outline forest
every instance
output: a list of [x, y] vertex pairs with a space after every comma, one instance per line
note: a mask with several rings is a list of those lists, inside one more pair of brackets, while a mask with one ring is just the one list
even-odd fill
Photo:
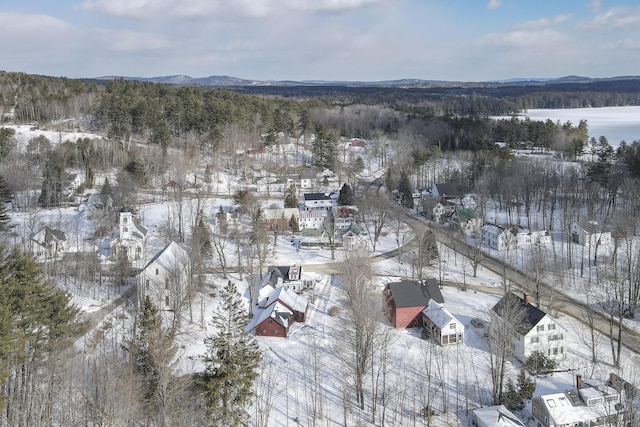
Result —
[[[255, 186], [257, 169], [277, 173], [289, 166], [326, 168], [363, 195], [368, 190], [356, 177], [365, 169], [384, 170], [378, 194], [358, 199], [359, 220], [369, 233], [374, 250], [381, 236], [394, 234], [399, 243], [402, 224], [391, 219], [433, 207], [414, 200], [412, 193], [441, 181], [451, 183], [461, 193], [474, 193], [482, 218], [492, 209], [504, 214], [509, 226], [539, 227], [565, 239], [553, 248], [553, 262], [544, 263], [532, 252], [517, 261], [539, 280], [530, 292], [541, 299], [554, 297], [540, 284], [544, 278], [575, 285], [590, 277], [604, 290], [588, 296], [602, 301], [602, 314], [610, 321], [610, 356], [598, 353], [592, 337], [590, 363], [623, 369], [621, 330], [636, 317], [640, 295], [640, 248], [634, 239], [640, 227], [640, 138], [613, 147], [605, 136], [589, 136], [587, 122], [542, 122], [514, 117], [522, 109], [625, 105], [640, 105], [640, 81], [636, 79], [590, 83], [558, 83], [551, 85], [500, 85], [423, 88], [347, 87], [229, 87], [175, 86], [119, 79], [104, 82], [0, 72], [0, 298], [0, 426], [27, 425], [268, 425], [274, 398], [259, 387], [270, 387], [256, 338], [245, 333], [246, 315], [233, 279], [261, 270], [280, 233], [296, 234], [294, 228], [266, 230], [260, 220], [264, 207], [253, 193], [237, 187], [215, 196], [209, 189], [224, 175]], [[190, 248], [189, 290], [171, 311], [176, 322], [167, 329], [159, 309], [147, 298], [130, 307], [132, 328], [120, 342], [111, 341], [82, 316], [58, 283], [96, 283], [115, 292], [135, 274], [135, 267], [119, 255], [110, 260], [106, 274], [91, 249], [54, 263], [39, 262], [24, 249], [37, 232], [39, 211], [68, 208], [89, 193], [111, 199], [92, 217], [93, 233], [79, 246], [86, 248], [107, 237], [116, 226], [121, 207], [139, 209], [148, 198], [170, 201], [170, 221], [158, 232], [166, 242], [177, 241]], [[364, 259], [352, 258], [353, 269], [342, 271], [341, 313], [354, 325], [344, 333], [342, 411], [345, 420], [365, 420], [372, 425], [402, 425], [411, 419], [431, 426], [432, 394], [444, 375], [430, 366], [419, 373], [429, 386], [409, 417], [400, 397], [390, 398], [390, 339], [369, 302], [379, 297], [365, 290], [375, 275]], [[215, 333], [207, 337], [202, 372], [178, 376], [173, 369], [183, 326], [196, 324], [199, 298], [216, 298]], [[567, 236], [572, 222], [593, 221], [613, 231], [613, 251], [596, 246], [585, 255], [576, 252]], [[408, 258], [413, 277], [442, 265], [432, 232], [423, 233]], [[306, 386], [309, 425], [325, 425], [327, 392], [319, 378]], [[212, 230], [205, 223], [204, 200], [215, 197], [229, 199], [241, 220], [227, 223], [223, 209], [208, 214], [219, 222]], [[506, 371], [501, 371], [486, 402], [477, 397], [477, 404], [507, 404]], [[366, 156], [350, 156], [340, 146], [354, 137], [372, 142]], [[18, 142], [15, 127], [50, 131], [58, 140], [41, 136]], [[476, 270], [485, 257], [478, 244], [461, 249]], [[320, 356], [310, 349], [309, 373], [320, 375]], [[69, 172], [81, 174], [85, 180], [69, 195]], [[284, 207], [297, 207], [298, 199], [294, 191], [281, 194]], [[214, 287], [207, 281], [213, 271], [226, 285]], [[432, 349], [434, 363], [444, 364], [445, 356]], [[98, 135], [68, 139], [69, 131]], [[393, 193], [399, 193], [400, 208], [389, 205]], [[24, 221], [19, 228], [11, 220], [18, 213]], [[536, 154], [535, 159], [516, 156], [523, 151]], [[511, 119], [494, 120], [493, 115], [514, 115]], [[470, 390], [465, 396], [467, 406], [474, 397]], [[445, 412], [447, 395], [439, 395]], [[292, 144], [295, 155], [284, 150]]]

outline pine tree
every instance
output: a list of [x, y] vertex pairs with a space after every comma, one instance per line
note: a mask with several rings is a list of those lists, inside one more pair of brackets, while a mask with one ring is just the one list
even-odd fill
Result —
[[296, 197], [295, 196], [295, 189], [293, 185], [287, 189], [284, 201], [284, 208], [297, 208], [298, 206], [298, 202]]
[[170, 409], [175, 405], [174, 398], [180, 395], [184, 387], [176, 378], [173, 372], [175, 358], [177, 350], [172, 336], [162, 330], [162, 319], [158, 310], [147, 295], [137, 316], [137, 329], [132, 347], [135, 367], [140, 374], [146, 416], [151, 420], [156, 420], [159, 425], [165, 425], [170, 415]]
[[338, 200], [338, 204], [342, 206], [351, 205], [355, 205], [355, 195], [352, 189], [346, 182], [342, 187], [339, 194]]
[[214, 317], [212, 324], [218, 331], [216, 335], [205, 338], [207, 352], [202, 358], [206, 366], [204, 372], [195, 375], [195, 382], [201, 391], [208, 410], [209, 417], [213, 425], [241, 425], [245, 423], [247, 418], [246, 407], [251, 401], [253, 397], [253, 383], [258, 374], [257, 370], [261, 356], [259, 349], [254, 337], [245, 331], [245, 310], [242, 306], [240, 296], [235, 285], [230, 280], [221, 293], [222, 303], [220, 308]]
[[408, 176], [406, 172], [402, 172], [398, 184], [397, 188], [400, 196], [400, 202], [403, 207], [410, 209], [414, 208], [414, 204], [411, 187]]
[[[52, 355], [66, 348], [70, 343], [70, 339], [76, 337], [84, 331], [84, 324], [78, 321], [78, 310], [71, 305], [69, 297], [66, 293], [43, 279], [43, 272], [32, 256], [23, 253], [15, 246], [11, 251], [0, 245], [0, 336], [0, 383], [9, 386], [0, 388], [0, 409], [5, 409], [5, 418], [10, 420], [20, 416], [21, 404], [29, 401], [29, 392], [36, 386], [28, 381], [37, 381], [37, 374], [48, 368], [41, 363]], [[25, 424], [11, 421], [6, 425]], [[6, 409], [8, 403], [12, 410]], [[4, 394], [11, 390], [12, 394]]]

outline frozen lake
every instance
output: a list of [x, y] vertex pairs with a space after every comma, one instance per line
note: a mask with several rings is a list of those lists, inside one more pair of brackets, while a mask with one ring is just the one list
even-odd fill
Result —
[[543, 121], [550, 119], [555, 122], [559, 120], [562, 123], [569, 121], [576, 126], [582, 119], [587, 120], [589, 136], [597, 138], [604, 135], [612, 146], [617, 147], [621, 141], [625, 141], [629, 144], [635, 140], [640, 140], [640, 106], [626, 106], [622, 107], [585, 108], [563, 109], [531, 109], [521, 115], [521, 116]]

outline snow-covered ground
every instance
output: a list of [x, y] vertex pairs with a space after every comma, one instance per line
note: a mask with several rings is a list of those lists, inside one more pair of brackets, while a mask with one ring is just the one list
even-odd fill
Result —
[[[380, 322], [392, 341], [388, 358], [388, 393], [384, 425], [423, 425], [419, 410], [427, 403], [437, 412], [432, 425], [455, 425], [458, 419], [466, 426], [468, 410], [491, 403], [491, 387], [482, 329], [474, 328], [469, 321], [474, 318], [489, 320], [488, 311], [500, 298], [497, 294], [461, 290], [465, 283], [501, 288], [501, 277], [480, 267], [475, 278], [472, 274], [471, 263], [461, 255], [442, 247], [440, 261], [431, 268], [429, 276], [459, 283], [459, 287], [444, 287], [445, 307], [465, 324], [465, 343], [445, 348], [420, 338], [419, 330], [394, 330], [384, 318]], [[305, 324], [293, 324], [287, 339], [262, 337], [256, 338], [263, 350], [264, 370], [259, 380], [260, 393], [252, 412], [256, 426], [268, 416], [268, 425], [341, 425], [346, 418], [349, 425], [380, 425], [383, 411], [379, 406], [373, 419], [371, 406], [363, 412], [353, 406], [351, 388], [344, 382], [346, 370], [340, 362], [341, 342], [346, 315], [342, 307], [345, 299], [339, 279], [324, 275], [316, 288]], [[216, 292], [229, 280], [234, 281], [244, 296], [249, 283], [232, 273], [228, 280], [215, 276], [210, 278], [210, 287], [201, 295], [185, 318], [184, 329], [178, 336], [178, 370], [187, 373], [203, 369], [199, 357], [205, 353], [204, 338], [215, 332], [209, 323], [217, 306]], [[567, 330], [569, 355], [560, 367], [571, 371], [537, 379], [537, 394], [571, 388], [577, 373], [585, 377], [606, 378], [613, 368], [605, 362], [609, 359], [609, 339], [600, 335], [598, 351], [604, 361], [594, 366], [590, 364], [590, 352], [585, 342], [586, 328], [573, 319], [561, 317], [557, 321]], [[40, 225], [49, 225], [68, 233], [70, 250], [92, 251], [97, 243], [90, 238], [93, 225], [87, 213], [74, 208], [11, 213], [15, 233], [19, 241]], [[175, 213], [175, 204], [158, 194], [148, 193], [140, 198], [139, 219], [150, 231], [147, 253], [151, 256], [167, 243], [167, 235], [163, 231]], [[92, 313], [118, 297], [123, 289], [108, 283], [81, 283], [70, 280], [60, 280], [59, 285], [68, 291], [82, 311]], [[280, 236], [267, 265], [316, 264], [333, 262], [329, 249], [297, 249], [291, 244], [290, 236]], [[217, 172], [209, 190], [220, 195], [206, 198], [203, 206], [208, 217], [212, 218], [220, 206], [231, 206], [229, 195], [241, 185], [239, 177]], [[131, 329], [132, 307], [122, 306], [110, 313], [101, 324], [106, 336], [117, 342], [124, 342]], [[374, 263], [377, 277], [373, 285], [375, 294], [380, 294], [385, 283], [412, 275], [410, 267], [394, 258]], [[372, 181], [383, 172], [364, 147], [357, 152], [366, 157], [363, 175]], [[394, 233], [388, 228], [377, 245], [377, 253], [385, 253], [398, 247]], [[573, 279], [562, 283], [563, 289], [576, 295], [583, 295], [585, 280]], [[622, 377], [634, 375], [633, 366], [638, 364], [637, 356], [624, 352], [625, 365], [619, 373]], [[73, 140], [90, 134], [64, 134], [53, 132], [44, 136], [53, 141]], [[38, 131], [16, 127], [20, 141], [27, 141]], [[196, 216], [191, 200], [184, 209], [187, 224]], [[515, 379], [520, 367], [515, 361], [509, 368], [509, 377]], [[513, 260], [525, 268], [526, 254], [522, 253]], [[281, 197], [262, 201], [264, 206], [281, 202]], [[295, 147], [287, 147], [286, 154], [299, 156]], [[267, 393], [271, 393], [272, 405], [265, 405]], [[526, 408], [519, 415], [527, 419], [530, 409]], [[343, 260], [342, 250], [337, 250], [336, 261]], [[229, 253], [229, 265], [235, 265], [234, 254]]]

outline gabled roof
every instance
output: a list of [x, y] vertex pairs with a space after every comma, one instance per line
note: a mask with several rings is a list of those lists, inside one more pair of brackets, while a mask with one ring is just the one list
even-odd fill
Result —
[[502, 317], [505, 312], [515, 307], [522, 307], [523, 313], [522, 325], [520, 327], [518, 332], [524, 335], [530, 331], [534, 327], [546, 316], [546, 313], [531, 304], [525, 304], [525, 300], [517, 296], [510, 291], [504, 295], [492, 309], [498, 316]]
[[438, 328], [442, 329], [448, 325], [452, 321], [457, 321], [455, 322], [460, 323], [455, 317], [455, 316], [446, 309], [440, 304], [431, 299], [426, 307], [421, 312], [434, 323]]
[[435, 186], [439, 195], [443, 196], [448, 195], [453, 195], [453, 186], [449, 183], [436, 183]]
[[444, 299], [436, 280], [432, 278], [421, 281], [410, 281], [392, 282], [387, 284], [391, 292], [396, 308], [426, 306], [432, 298], [436, 303], [444, 304]]
[[252, 330], [256, 328], [259, 324], [268, 319], [271, 318], [288, 330], [290, 323], [290, 318], [293, 313], [282, 304], [277, 303], [268, 306], [257, 316], [249, 323], [245, 329], [247, 332]]
[[273, 304], [279, 302], [290, 308], [291, 310], [301, 312], [303, 313], [306, 312], [308, 304], [307, 299], [297, 294], [285, 286], [281, 286], [276, 289], [267, 299], [264, 307], [268, 307]]
[[350, 224], [349, 228], [344, 231], [343, 236], [349, 234], [357, 236], [362, 235], [367, 235], [367, 232], [360, 227], [360, 226], [355, 223], [351, 223], [353, 224]]
[[457, 208], [455, 212], [458, 218], [461, 222], [470, 220], [471, 219], [476, 217], [476, 213], [473, 209], [467, 208]]
[[494, 427], [525, 427], [525, 424], [521, 421], [510, 411], [503, 405], [495, 406], [475, 409], [473, 412], [479, 425]]
[[60, 230], [52, 229], [46, 226], [41, 229], [34, 235], [32, 239], [38, 243], [47, 244], [54, 240], [62, 241], [66, 241], [66, 236], [64, 232]]
[[148, 232], [148, 229], [142, 225], [137, 222], [133, 222], [134, 227], [135, 229], [132, 233], [133, 236], [143, 239], [147, 234]]
[[172, 241], [154, 256], [147, 264], [144, 268], [145, 269], [156, 262], [166, 270], [170, 271], [177, 265], [182, 265], [187, 263], [189, 258], [187, 251], [176, 242]]

